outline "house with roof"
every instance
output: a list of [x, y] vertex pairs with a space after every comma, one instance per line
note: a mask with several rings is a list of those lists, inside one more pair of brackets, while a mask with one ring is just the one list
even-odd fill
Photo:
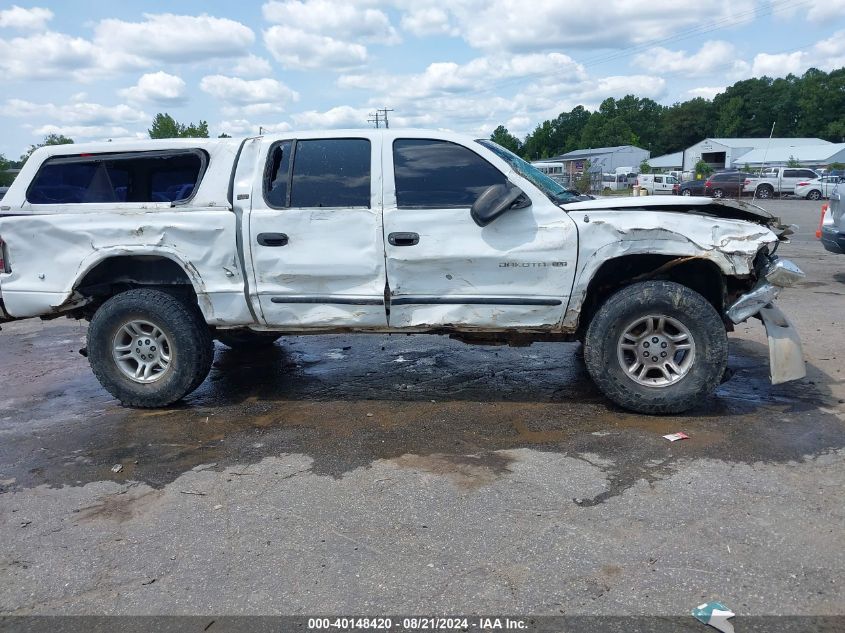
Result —
[[744, 157], [750, 152], [757, 151], [768, 160], [768, 152], [790, 151], [794, 153], [801, 147], [827, 145], [832, 144], [819, 138], [706, 138], [690, 147], [683, 152], [683, 169], [690, 172], [700, 159], [715, 169], [722, 169], [743, 166], [746, 162]]
[[639, 171], [639, 165], [650, 157], [650, 151], [631, 145], [608, 147], [575, 150], [552, 158], [545, 159], [546, 163], [563, 162], [563, 172], [570, 177], [583, 173], [587, 161], [589, 161], [589, 172], [595, 174], [614, 174], [618, 171]]

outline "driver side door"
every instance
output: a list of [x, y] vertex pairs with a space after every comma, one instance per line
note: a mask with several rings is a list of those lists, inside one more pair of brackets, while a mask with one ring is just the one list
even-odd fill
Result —
[[[481, 145], [472, 148], [447, 140], [392, 134], [384, 136], [382, 163], [384, 167], [384, 227], [390, 327], [410, 330], [465, 329], [503, 330], [515, 327], [550, 328], [561, 321], [573, 282], [577, 252], [576, 226], [566, 213], [529, 182], [515, 174], [509, 166]], [[527, 194], [532, 204], [526, 208], [510, 210], [483, 228], [474, 223], [469, 210], [477, 197], [491, 185], [504, 184], [510, 180]]]

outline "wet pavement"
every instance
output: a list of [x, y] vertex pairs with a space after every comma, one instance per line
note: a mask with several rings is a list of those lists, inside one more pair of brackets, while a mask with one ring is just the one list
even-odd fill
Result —
[[[262, 353], [242, 353], [218, 346], [212, 373], [198, 390], [178, 406], [151, 412], [121, 408], [98, 384], [78, 351], [84, 343], [85, 325], [67, 320], [9, 323], [0, 333], [0, 543], [0, 613], [325, 613], [450, 612], [685, 614], [700, 602], [717, 598], [743, 614], [845, 614], [845, 506], [845, 401], [844, 362], [845, 257], [826, 254], [804, 230], [780, 253], [795, 260], [809, 275], [799, 287], [786, 292], [780, 304], [802, 333], [809, 368], [806, 380], [774, 387], [769, 384], [763, 326], [742, 324], [731, 336], [730, 377], [708, 401], [681, 416], [640, 416], [611, 405], [589, 381], [575, 344], [542, 343], [526, 348], [468, 346], [442, 337], [342, 335], [286, 338]], [[818, 219], [818, 203], [776, 201], [769, 204], [789, 221], [807, 226]], [[669, 444], [661, 435], [683, 430], [691, 439]]]

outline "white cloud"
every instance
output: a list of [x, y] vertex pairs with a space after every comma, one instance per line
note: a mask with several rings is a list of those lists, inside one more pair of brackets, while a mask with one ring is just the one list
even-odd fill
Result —
[[370, 110], [348, 106], [338, 106], [324, 112], [314, 111], [309, 111], [293, 114], [292, 118], [297, 129], [326, 129], [349, 128], [359, 128], [368, 126], [367, 121]]
[[290, 102], [298, 100], [299, 94], [277, 80], [268, 78], [249, 80], [221, 75], [211, 75], [201, 78], [200, 89], [229, 105], [238, 106], [273, 104], [281, 107]]
[[215, 128], [220, 132], [226, 133], [231, 136], [238, 136], [257, 133], [258, 127], [254, 125], [249, 121], [245, 119], [236, 119], [234, 120], [225, 120], [220, 122]]
[[130, 132], [126, 128], [117, 126], [84, 126], [62, 125], [47, 124], [42, 126], [33, 128], [32, 133], [40, 137], [52, 134], [60, 134], [77, 140], [82, 139], [112, 139], [129, 136]]
[[264, 31], [264, 41], [267, 48], [276, 60], [288, 68], [301, 69], [311, 69], [324, 68], [334, 70], [344, 70], [365, 64], [367, 57], [367, 48], [360, 44], [346, 42], [322, 35], [310, 33], [285, 26], [275, 25]]
[[832, 23], [841, 18], [845, 17], [845, 0], [805, 0], [799, 3], [795, 3], [789, 2], [773, 6], [773, 10], [776, 15], [782, 18], [789, 19], [795, 19], [796, 16], [802, 16], [808, 21], [814, 23]]
[[8, 99], [2, 109], [4, 116], [23, 118], [30, 120], [37, 119], [46, 120], [53, 124], [57, 123], [76, 126], [101, 126], [130, 124], [148, 120], [150, 117], [144, 112], [124, 104], [113, 106], [106, 106], [95, 103], [76, 102], [68, 104], [57, 105], [52, 103], [36, 103], [20, 99]]
[[132, 101], [149, 102], [165, 105], [174, 105], [183, 103], [187, 100], [186, 91], [186, 82], [179, 77], [162, 71], [142, 75], [136, 85], [119, 91], [120, 95]]
[[418, 37], [423, 37], [433, 35], [458, 35], [459, 31], [452, 23], [449, 13], [441, 7], [433, 6], [428, 7], [421, 7], [413, 9], [403, 15], [401, 19], [401, 25], [403, 29]]
[[632, 63], [646, 70], [656, 69], [661, 72], [684, 73], [693, 73], [702, 74], [741, 68], [743, 63], [736, 60], [737, 52], [734, 45], [725, 41], [708, 41], [703, 44], [698, 52], [691, 54], [681, 50], [674, 51], [663, 47], [655, 47], [634, 56]]
[[501, 87], [502, 83], [533, 79], [544, 85], [550, 83], [565, 85], [585, 79], [586, 75], [582, 67], [569, 57], [561, 53], [511, 55], [506, 57], [480, 57], [463, 64], [451, 62], [441, 62], [430, 64], [423, 73], [408, 75], [365, 74], [343, 75], [338, 80], [338, 85], [343, 88], [356, 88], [376, 93], [384, 99], [420, 99], [436, 95], [447, 94], [488, 92]]
[[274, 0], [263, 5], [264, 18], [274, 24], [264, 31], [264, 44], [275, 59], [287, 68], [343, 70], [363, 65], [368, 59], [367, 43], [390, 45], [401, 41], [387, 14], [378, 9], [363, 7], [358, 3], [333, 0], [289, 0], [282, 2]]
[[37, 103], [19, 99], [8, 99], [3, 106], [3, 112], [5, 116], [25, 119], [29, 122], [22, 126], [40, 137], [52, 133], [65, 135], [75, 139], [108, 138], [124, 137], [130, 134], [126, 126], [133, 125], [151, 120], [148, 114], [127, 105], [107, 106], [95, 103], [75, 102], [69, 104]]
[[253, 31], [239, 22], [230, 19], [213, 17], [205, 14], [197, 16], [166, 14], [144, 14], [144, 22], [129, 22], [117, 19], [106, 19], [99, 22], [95, 29], [95, 43], [107, 51], [117, 51], [145, 59], [179, 63], [225, 57], [240, 57], [245, 55], [255, 39]]
[[378, 9], [363, 7], [353, 2], [333, 0], [296, 0], [278, 1], [274, 0], [263, 4], [262, 11], [265, 19], [269, 22], [305, 32], [327, 36], [335, 39], [349, 41], [363, 41], [372, 43], [395, 44], [401, 40], [385, 12]]
[[37, 31], [44, 30], [47, 24], [54, 16], [53, 12], [47, 8], [34, 7], [28, 9], [13, 5], [10, 9], [0, 10], [0, 28], [12, 28], [30, 31]]
[[144, 66], [144, 60], [123, 54], [118, 51], [107, 52], [86, 39], [49, 31], [25, 37], [20, 37], [9, 40], [0, 40], [0, 70], [7, 79], [68, 79], [87, 81], [114, 74], [119, 71]]
[[822, 70], [829, 71], [845, 66], [845, 29], [835, 32], [830, 38], [818, 42], [813, 48], [813, 54], [817, 61], [816, 66]]
[[760, 53], [755, 56], [752, 63], [752, 75], [757, 76], [781, 77], [791, 73], [794, 74], [801, 74], [807, 67], [807, 53], [802, 51], [798, 51], [790, 53], [774, 54]]
[[687, 90], [684, 94], [686, 97], [691, 98], [702, 97], [706, 99], [713, 99], [718, 94], [725, 91], [726, 87], [724, 86], [711, 87], [703, 86]]
[[449, 11], [451, 21], [460, 31], [463, 38], [473, 47], [493, 51], [519, 51], [581, 48], [586, 49], [619, 48], [643, 43], [675, 35], [680, 31], [704, 24], [720, 23], [735, 27], [747, 23], [755, 17], [754, 10], [757, 0], [702, 0], [679, 7], [676, 0], [608, 0], [600, 5], [549, 0], [533, 0], [530, 5], [521, 0], [452, 0], [447, 7], [433, 0], [412, 2], [398, 2], [412, 14], [426, 7], [440, 7]]
[[145, 22], [136, 22], [108, 19], [97, 22], [93, 40], [51, 31], [47, 31], [9, 40], [0, 40], [0, 70], [7, 79], [68, 79], [86, 82], [115, 76], [123, 72], [145, 68], [164, 62], [181, 63], [204, 61], [214, 58], [244, 57], [255, 40], [253, 31], [236, 21], [206, 16], [182, 16], [170, 14], [145, 14]]
[[272, 74], [272, 68], [269, 61], [265, 58], [250, 54], [249, 56], [237, 59], [235, 65], [230, 69], [230, 73], [235, 76], [250, 78], [261, 77], [265, 77]]

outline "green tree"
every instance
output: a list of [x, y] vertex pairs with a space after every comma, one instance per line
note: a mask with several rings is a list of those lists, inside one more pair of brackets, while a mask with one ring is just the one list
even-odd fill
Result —
[[499, 125], [490, 136], [492, 141], [513, 152], [518, 154], [520, 152], [522, 145], [521, 141], [516, 137], [510, 133], [504, 125]]
[[669, 153], [680, 151], [704, 139], [715, 135], [714, 108], [712, 102], [702, 98], [698, 97], [682, 103], [676, 103], [663, 111], [660, 121], [660, 128], [658, 137], [657, 148], [652, 152]]
[[706, 177], [713, 173], [713, 168], [707, 163], [702, 160], [700, 160], [695, 164], [694, 169], [697, 178]]
[[224, 132], [221, 132], [218, 136], [218, 138], [232, 138], [231, 135], [228, 134]]
[[178, 122], [168, 113], [157, 113], [153, 119], [151, 128], [148, 131], [150, 138], [155, 139], [178, 138], [184, 138], [188, 137], [197, 138], [209, 138], [208, 125], [206, 121], [200, 120], [197, 124], [191, 123], [186, 125]]
[[639, 166], [639, 173], [648, 174], [652, 172], [652, 168], [647, 159], [643, 159]]
[[17, 166], [13, 161], [9, 161], [3, 154], [0, 154], [0, 186], [10, 186], [14, 178], [14, 174], [8, 173], [8, 170], [13, 169]]
[[787, 162], [787, 167], [796, 168], [801, 166], [799, 161], [792, 155], [790, 155]]
[[21, 157], [21, 165], [26, 162], [33, 152], [40, 147], [56, 145], [73, 144], [74, 140], [61, 134], [51, 133], [46, 135], [42, 143], [31, 145], [25, 153]]

